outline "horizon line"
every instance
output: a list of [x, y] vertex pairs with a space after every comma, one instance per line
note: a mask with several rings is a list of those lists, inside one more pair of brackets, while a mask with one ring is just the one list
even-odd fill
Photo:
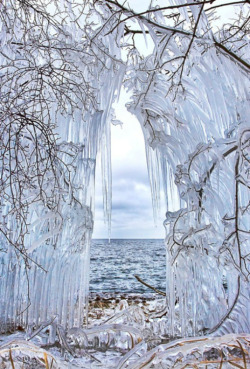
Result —
[[[156, 240], [164, 240], [164, 238], [110, 238], [110, 240], [135, 240], [135, 239], [142, 240], [142, 239], [149, 240], [151, 239]], [[109, 238], [92, 238], [92, 240], [109, 240]]]

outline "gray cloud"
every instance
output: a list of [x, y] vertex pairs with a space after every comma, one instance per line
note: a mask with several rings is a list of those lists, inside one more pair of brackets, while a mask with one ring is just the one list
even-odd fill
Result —
[[[160, 216], [161, 220], [156, 229], [154, 224], [152, 206], [151, 193], [148, 178], [144, 144], [142, 133], [139, 124], [136, 119], [123, 108], [119, 108], [117, 118], [124, 121], [123, 130], [119, 127], [112, 127], [112, 206], [112, 238], [164, 238], [164, 229], [162, 224], [164, 219], [164, 205]], [[94, 238], [107, 238], [107, 225], [104, 224], [103, 219], [102, 190], [101, 192], [100, 167], [97, 172], [96, 195], [96, 206], [95, 217]]]

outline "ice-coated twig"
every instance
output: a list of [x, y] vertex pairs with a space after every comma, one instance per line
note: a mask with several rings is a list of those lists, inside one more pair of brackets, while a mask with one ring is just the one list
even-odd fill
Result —
[[57, 327], [57, 331], [60, 344], [62, 348], [63, 349], [67, 351], [74, 357], [75, 357], [75, 354], [69, 345], [67, 341], [65, 332], [64, 328], [60, 325], [58, 323]]
[[45, 322], [41, 323], [41, 325], [30, 335], [31, 336], [27, 338], [27, 341], [30, 341], [32, 339], [44, 329], [49, 326], [54, 322], [57, 317], [58, 316], [56, 316], [51, 319]]
[[[123, 368], [125, 363], [134, 355], [137, 354], [137, 355], [142, 357], [142, 351], [144, 354], [146, 353], [147, 349], [147, 345], [144, 340], [139, 343], [132, 349], [122, 357], [122, 358], [117, 365], [117, 369], [121, 369]], [[140, 354], [140, 355], [139, 354], [140, 351]]]
[[[73, 340], [75, 345], [78, 344], [82, 349], [82, 344], [83, 346], [84, 356], [88, 357], [100, 363], [102, 362], [93, 355], [88, 353], [87, 350], [88, 342], [88, 338], [86, 333], [83, 329], [79, 328], [71, 328], [68, 332], [67, 336], [68, 336]], [[84, 340], [84, 344], [81, 339], [78, 338], [81, 336], [83, 336]]]

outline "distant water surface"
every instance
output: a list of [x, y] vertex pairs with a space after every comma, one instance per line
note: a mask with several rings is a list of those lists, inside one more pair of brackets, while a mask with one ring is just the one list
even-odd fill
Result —
[[109, 245], [108, 240], [92, 239], [90, 269], [90, 292], [107, 292], [130, 293], [144, 293], [153, 291], [137, 281], [134, 275], [137, 275], [146, 282], [160, 290], [165, 291], [165, 248], [163, 240], [155, 239], [112, 239]]

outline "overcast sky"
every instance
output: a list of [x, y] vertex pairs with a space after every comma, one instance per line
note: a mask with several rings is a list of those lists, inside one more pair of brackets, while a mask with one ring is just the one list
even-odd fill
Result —
[[[123, 91], [119, 104], [114, 105], [116, 112], [116, 117], [123, 122], [123, 126], [112, 126], [111, 132], [112, 136], [112, 144], [111, 148], [112, 162], [112, 183], [113, 181], [112, 221], [111, 238], [164, 238], [164, 229], [162, 223], [164, 219], [165, 209], [163, 204], [159, 224], [155, 228], [153, 217], [151, 195], [147, 171], [145, 151], [143, 136], [139, 123], [135, 117], [126, 110], [125, 103], [129, 98]], [[96, 180], [96, 199], [95, 222], [93, 238], [108, 238], [107, 225], [104, 224], [103, 219], [102, 195], [100, 165], [98, 165]]]
[[[148, 178], [143, 137], [138, 120], [128, 112], [124, 104], [130, 100], [123, 90], [119, 103], [115, 107], [116, 113], [116, 117], [124, 123], [122, 130], [120, 126], [112, 126], [112, 179], [113, 183], [112, 222], [111, 238], [164, 238], [165, 233], [162, 223], [164, 221], [166, 210], [162, 195], [162, 206], [159, 223], [156, 228], [154, 224], [150, 188]], [[97, 168], [96, 185], [96, 201], [95, 222], [93, 238], [108, 238], [107, 226], [103, 221], [102, 193], [101, 186], [101, 177], [100, 168]], [[234, 7], [225, 7], [217, 10], [217, 14], [221, 17], [217, 19], [218, 24], [234, 16]], [[147, 10], [150, 0], [129, 0], [127, 3], [137, 12]], [[152, 51], [153, 43], [148, 39], [147, 47], [142, 36], [138, 44], [140, 51], [146, 55]], [[162, 6], [166, 0], [161, 0]], [[223, 4], [223, 0], [217, 2]]]

